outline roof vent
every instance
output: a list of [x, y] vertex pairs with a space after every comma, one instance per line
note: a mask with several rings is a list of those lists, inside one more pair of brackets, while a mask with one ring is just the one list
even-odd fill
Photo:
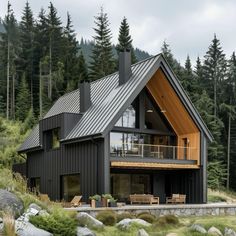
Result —
[[125, 50], [120, 52], [119, 55], [119, 85], [121, 85], [127, 82], [129, 79], [132, 73], [131, 68], [131, 53], [129, 49], [125, 49]]
[[86, 112], [91, 105], [91, 98], [90, 83], [86, 81], [82, 81], [79, 86], [80, 92], [80, 113], [82, 113]]

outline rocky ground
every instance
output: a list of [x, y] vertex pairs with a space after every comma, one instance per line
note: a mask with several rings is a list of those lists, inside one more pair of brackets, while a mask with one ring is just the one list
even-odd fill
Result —
[[[223, 222], [219, 223], [219, 220], [216, 220], [214, 225], [214, 220], [209, 221], [207, 224], [201, 224], [202, 220], [196, 220], [192, 223], [193, 220], [185, 219], [179, 223], [170, 227], [167, 224], [163, 229], [161, 224], [157, 228], [154, 223], [149, 223], [143, 219], [135, 218], [125, 218], [115, 223], [111, 226], [106, 225], [101, 221], [84, 212], [76, 213], [77, 226], [76, 231], [76, 236], [91, 236], [122, 235], [139, 236], [158, 235], [171, 236], [194, 235], [194, 236], [201, 235], [224, 236], [236, 236], [234, 225], [236, 222], [236, 218], [233, 217], [230, 222]], [[0, 212], [11, 212], [13, 217], [15, 234], [19, 236], [52, 236], [53, 234], [43, 229], [38, 228], [30, 222], [30, 217], [35, 216], [42, 216], [44, 217], [49, 216], [50, 213], [35, 203], [31, 203], [27, 209], [24, 209], [23, 202], [14, 194], [6, 190], [0, 189]], [[4, 219], [4, 213], [2, 219], [0, 216], [0, 236], [3, 232], [4, 224], [9, 224], [9, 220]]]

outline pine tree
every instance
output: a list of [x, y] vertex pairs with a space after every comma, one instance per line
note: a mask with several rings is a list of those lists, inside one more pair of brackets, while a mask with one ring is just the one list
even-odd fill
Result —
[[112, 51], [111, 36], [112, 38], [111, 31], [109, 28], [109, 23], [108, 18], [106, 13], [104, 13], [102, 8], [101, 7], [101, 12], [95, 18], [96, 29], [95, 27], [94, 29], [96, 34], [94, 37], [95, 44], [93, 48], [91, 57], [90, 76], [91, 80], [95, 80], [103, 77], [113, 72], [114, 72], [114, 63]]
[[19, 89], [16, 100], [16, 119], [17, 117], [20, 121], [24, 121], [25, 120], [27, 116], [31, 106], [29, 102], [30, 100], [30, 94], [27, 83], [25, 77], [25, 75], [23, 75], [21, 82], [19, 86]]
[[132, 44], [132, 39], [129, 30], [129, 26], [126, 18], [124, 17], [121, 23], [119, 30], [118, 43], [116, 47], [117, 53], [118, 55], [120, 51], [128, 50], [127, 49], [131, 51], [131, 62], [132, 64], [137, 62], [136, 55], [135, 57], [134, 50]]
[[53, 99], [52, 98], [53, 80], [52, 82], [53, 73], [59, 69], [59, 70], [61, 69], [57, 66], [60, 65], [60, 58], [62, 57], [61, 52], [62, 54], [62, 29], [61, 24], [60, 17], [57, 16], [57, 11], [52, 2], [50, 2], [49, 9], [49, 13], [47, 17], [47, 23], [49, 39], [48, 51], [49, 61], [49, 72], [48, 91], [48, 95], [49, 99]]
[[64, 87], [67, 87], [67, 91], [77, 88], [76, 82], [77, 84], [79, 79], [79, 74], [80, 72], [78, 66], [79, 68], [79, 64], [78, 49], [79, 49], [77, 40], [76, 39], [76, 35], [74, 32], [72, 22], [69, 13], [67, 13], [67, 23], [64, 32], [64, 46], [63, 44], [64, 50], [64, 55], [63, 59], [64, 69]]
[[2, 83], [7, 85], [6, 86], [6, 92], [4, 93], [6, 102], [6, 118], [9, 120], [10, 116], [14, 116], [15, 99], [15, 81], [17, 69], [17, 61], [19, 54], [19, 40], [17, 24], [14, 14], [14, 13], [9, 2], [8, 3], [7, 9], [7, 14], [3, 22], [5, 32], [1, 33], [0, 48], [3, 70], [3, 74], [5, 78], [6, 83]]
[[203, 69], [204, 69], [205, 86], [214, 102], [214, 114], [215, 118], [217, 115], [217, 111], [220, 104], [219, 97], [221, 96], [222, 90], [221, 91], [222, 86], [221, 85], [225, 78], [226, 74], [227, 66], [225, 56], [222, 49], [220, 45], [220, 41], [216, 38], [215, 34], [214, 37], [210, 46], [209, 47], [208, 51], [206, 52]]
[[194, 97], [197, 92], [198, 92], [198, 88], [197, 84], [196, 77], [193, 72], [191, 63], [189, 55], [187, 55], [187, 59], [186, 60], [184, 69], [182, 73], [182, 78], [181, 76], [180, 80], [185, 90], [189, 95], [192, 101], [194, 100]]
[[201, 63], [201, 61], [199, 57], [197, 57], [195, 69], [194, 71], [196, 75], [196, 80], [198, 85], [200, 89], [204, 87], [203, 82], [204, 81], [203, 74], [203, 67]]
[[34, 84], [34, 23], [33, 14], [28, 2], [27, 0], [25, 7], [23, 11], [23, 15], [21, 19], [20, 26], [20, 30], [21, 50], [21, 55], [20, 55], [22, 63], [21, 64], [21, 70], [24, 71], [26, 78], [27, 83], [30, 85], [31, 102], [31, 106], [33, 110], [33, 100], [34, 90], [33, 92]]
[[161, 46], [161, 51], [167, 61], [172, 69], [173, 69], [174, 72], [178, 78], [181, 78], [183, 73], [183, 69], [180, 64], [174, 57], [170, 48], [169, 44], [167, 44], [164, 40], [162, 47]]

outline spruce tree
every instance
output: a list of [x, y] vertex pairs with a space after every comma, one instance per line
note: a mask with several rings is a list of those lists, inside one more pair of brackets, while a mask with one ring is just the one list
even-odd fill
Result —
[[179, 79], [181, 78], [183, 73], [183, 69], [180, 64], [174, 57], [170, 48], [169, 44], [166, 43], [166, 41], [164, 41], [162, 47], [161, 46], [161, 51], [163, 55], [176, 75]]
[[114, 61], [112, 51], [111, 36], [112, 38], [111, 31], [109, 28], [109, 23], [108, 18], [106, 13], [104, 13], [102, 8], [101, 7], [101, 12], [95, 18], [95, 22], [96, 28], [94, 28], [96, 35], [92, 38], [94, 38], [94, 43], [95, 43], [92, 51], [91, 60], [90, 73], [89, 75], [91, 80], [95, 80], [103, 77], [114, 72]]
[[21, 70], [24, 71], [26, 78], [27, 83], [29, 84], [31, 97], [31, 106], [33, 110], [33, 100], [34, 90], [33, 92], [34, 84], [34, 32], [34, 23], [33, 14], [28, 2], [27, 0], [25, 7], [23, 11], [23, 15], [21, 19], [20, 26], [20, 30], [21, 50], [21, 56], [20, 54], [21, 62]]
[[137, 62], [137, 61], [132, 44], [132, 39], [129, 30], [129, 26], [126, 18], [124, 17], [122, 21], [119, 29], [118, 44], [116, 46], [117, 53], [119, 56], [119, 52], [122, 51], [127, 50], [127, 49], [131, 51], [131, 62], [132, 64]]
[[18, 90], [19, 90], [17, 95], [16, 102], [16, 118], [20, 120], [20, 121], [24, 121], [27, 116], [31, 106], [30, 105], [29, 100], [30, 102], [30, 94], [26, 80], [25, 75], [23, 75], [23, 76], [20, 83]]
[[64, 70], [64, 87], [67, 87], [67, 91], [68, 89], [68, 85], [70, 88], [73, 84], [72, 88], [74, 89], [77, 87], [73, 86], [78, 82], [79, 78], [79, 74], [78, 63], [79, 65], [78, 48], [79, 50], [78, 43], [76, 37], [76, 35], [73, 29], [73, 27], [70, 15], [67, 12], [67, 22], [66, 26], [64, 30], [64, 35], [63, 40], [64, 38], [63, 46], [64, 54], [63, 58]]
[[204, 72], [203, 70], [205, 81], [205, 86], [214, 102], [214, 113], [213, 113], [216, 118], [217, 115], [217, 111], [220, 104], [220, 99], [222, 91], [222, 84], [224, 80], [226, 75], [227, 65], [225, 57], [225, 55], [220, 45], [220, 41], [216, 38], [215, 34], [214, 37], [210, 46], [209, 47], [208, 51], [206, 53], [203, 68]]
[[47, 28], [49, 39], [48, 37], [49, 42], [48, 46], [49, 66], [49, 72], [48, 91], [48, 95], [49, 99], [52, 99], [53, 79], [53, 73], [61, 69], [57, 67], [60, 63], [60, 60], [62, 56], [62, 30], [60, 17], [57, 16], [57, 11], [52, 2], [50, 2], [49, 9], [49, 13], [47, 17], [47, 24], [48, 30]]
[[193, 72], [191, 63], [189, 55], [188, 55], [186, 60], [185, 62], [185, 66], [183, 71], [182, 76], [180, 79], [181, 82], [185, 90], [189, 95], [192, 101], [194, 100], [194, 97], [195, 95], [198, 91], [196, 80], [196, 77]]

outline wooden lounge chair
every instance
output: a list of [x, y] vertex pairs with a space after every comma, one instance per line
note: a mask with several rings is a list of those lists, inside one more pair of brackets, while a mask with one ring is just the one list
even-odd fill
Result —
[[167, 205], [168, 203], [175, 204], [185, 204], [186, 202], [186, 195], [182, 194], [172, 194], [172, 195], [171, 197], [167, 197], [166, 200]]
[[82, 204], [81, 202], [82, 196], [74, 196], [74, 198], [70, 201], [72, 202], [62, 202], [62, 206], [66, 208], [75, 207], [81, 206]]
[[131, 204], [135, 203], [139, 203], [154, 204], [159, 204], [159, 197], [154, 197], [153, 195], [149, 194], [132, 194], [134, 195], [130, 195], [130, 202]]

